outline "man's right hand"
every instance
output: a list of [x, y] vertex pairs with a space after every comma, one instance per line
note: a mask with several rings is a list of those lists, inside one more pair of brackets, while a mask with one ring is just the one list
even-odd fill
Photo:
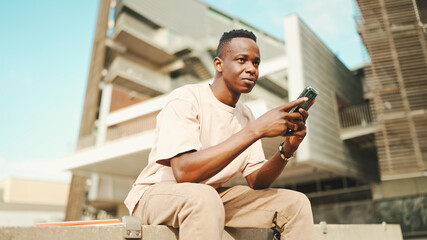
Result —
[[302, 122], [304, 125], [304, 120], [302, 114], [298, 112], [294, 112], [288, 113], [292, 108], [305, 102], [309, 99], [305, 97], [293, 101], [273, 109], [269, 111], [251, 123], [250, 126], [260, 138], [267, 137], [285, 136], [289, 135], [289, 131], [293, 131], [297, 130]]

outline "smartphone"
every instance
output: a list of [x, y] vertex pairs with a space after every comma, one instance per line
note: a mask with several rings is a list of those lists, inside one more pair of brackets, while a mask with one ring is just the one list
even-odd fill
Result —
[[301, 104], [291, 109], [289, 112], [294, 112], [299, 110], [299, 108], [303, 108], [303, 109], [307, 110], [308, 108], [313, 102], [316, 98], [318, 94], [317, 90], [310, 86], [309, 86], [305, 88], [299, 96], [298, 98], [305, 97], [309, 98], [308, 99], [308, 101]]

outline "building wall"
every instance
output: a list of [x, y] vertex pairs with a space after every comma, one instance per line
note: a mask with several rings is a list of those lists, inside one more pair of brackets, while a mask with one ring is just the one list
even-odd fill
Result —
[[51, 182], [35, 180], [8, 178], [10, 179], [3, 180], [0, 186], [3, 186], [3, 202], [10, 203], [20, 203], [39, 204], [50, 205], [65, 206], [67, 201], [69, 188], [69, 184], [67, 183]]
[[112, 93], [111, 101], [110, 112], [116, 111], [117, 110], [143, 101], [147, 99], [147, 97], [135, 91], [131, 91], [125, 88], [118, 86], [113, 86]]
[[297, 151], [297, 158], [298, 162], [310, 162], [310, 163], [345, 176], [357, 177], [363, 179], [376, 179], [375, 173], [364, 171], [365, 168], [376, 168], [368, 159], [360, 158], [351, 154], [351, 146], [347, 146], [340, 138], [340, 128], [339, 115], [336, 101], [338, 96], [350, 105], [358, 104], [363, 102], [363, 91], [361, 81], [356, 79], [351, 71], [346, 68], [343, 64], [303, 22], [295, 15], [285, 18], [287, 57], [293, 61], [289, 61], [289, 78], [288, 82], [289, 88], [289, 100], [296, 99], [302, 90], [307, 86], [311, 86], [318, 90], [319, 94], [316, 102], [310, 110], [310, 116], [307, 123], [309, 133]]
[[69, 184], [65, 183], [23, 179], [9, 178], [0, 182], [0, 192], [2, 192], [0, 200], [0, 226], [30, 226], [38, 223], [63, 221], [65, 216], [65, 208], [67, 201], [69, 189]]

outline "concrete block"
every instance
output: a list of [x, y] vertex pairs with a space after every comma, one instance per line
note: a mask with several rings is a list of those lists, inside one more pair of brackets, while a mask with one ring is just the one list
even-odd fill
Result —
[[403, 240], [403, 238], [401, 230], [400, 225], [394, 224], [344, 224], [340, 225], [334, 224], [327, 224], [324, 226], [317, 224], [314, 227], [315, 236], [314, 239], [317, 240], [361, 240], [359, 239], [368, 240]]
[[[30, 227], [0, 227], [0, 240], [31, 240], [35, 239], [54, 240], [76, 240], [80, 239], [84, 240], [88, 239], [92, 240], [96, 239], [109, 240], [119, 240], [123, 239], [124, 227], [121, 223], [112, 225], [68, 226]], [[314, 224], [315, 240], [358, 240], [362, 239], [367, 240], [403, 240], [400, 226], [395, 224], [385, 225], [378, 224], [366, 225], [330, 225], [326, 224], [322, 226]], [[223, 240], [237, 240], [241, 239], [248, 240], [272, 240], [272, 230], [268, 229], [244, 229], [226, 228], [223, 235]], [[178, 229], [174, 229], [166, 226], [142, 226], [142, 240], [178, 240]]]
[[[270, 240], [273, 239], [273, 231], [269, 229], [243, 229], [229, 228], [225, 228], [222, 240], [235, 240], [239, 239], [250, 240], [259, 240], [266, 239]], [[143, 235], [142, 238], [144, 240], [157, 240], [161, 239], [174, 240], [178, 240], [179, 233], [178, 229], [173, 228], [165, 226], [149, 226], [143, 225], [142, 230]]]

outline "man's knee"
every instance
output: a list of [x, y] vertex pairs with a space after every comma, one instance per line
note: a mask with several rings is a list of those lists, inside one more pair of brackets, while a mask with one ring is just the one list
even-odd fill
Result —
[[303, 193], [291, 190], [283, 189], [278, 189], [279, 193], [279, 197], [285, 201], [291, 201], [294, 203], [298, 203], [304, 206], [309, 205], [309, 206], [311, 205], [310, 201], [307, 196]]
[[188, 214], [198, 216], [197, 219], [205, 224], [217, 225], [218, 223], [222, 228], [225, 220], [225, 212], [223, 204], [216, 190], [208, 185], [202, 184], [188, 183], [192, 189], [187, 197], [187, 201], [185, 204], [188, 210], [189, 210]]
[[212, 187], [208, 185], [203, 184], [187, 183], [194, 189], [190, 192], [188, 200], [189, 202], [197, 207], [208, 208], [216, 209], [217, 211], [221, 210], [221, 212], [224, 212], [224, 209], [223, 204], [216, 190]]
[[[311, 216], [312, 214], [311, 205], [310, 201], [307, 196], [303, 193], [291, 190], [281, 189], [280, 189], [278, 194], [282, 202], [286, 203], [287, 209], [283, 209], [283, 211], [290, 213], [294, 212], [294, 214], [300, 215], [306, 215]], [[288, 209], [291, 208], [292, 210]]]
[[304, 193], [298, 192], [295, 191], [294, 193], [296, 194], [297, 202], [299, 202], [301, 205], [301, 207], [309, 207], [311, 210], [311, 203], [309, 199]]

